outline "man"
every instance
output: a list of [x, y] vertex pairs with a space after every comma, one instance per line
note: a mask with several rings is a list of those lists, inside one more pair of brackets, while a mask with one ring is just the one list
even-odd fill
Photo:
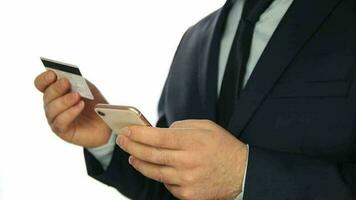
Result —
[[96, 115], [93, 110], [94, 104], [107, 102], [94, 85], [90, 84], [95, 97], [95, 101], [82, 101], [78, 94], [69, 92], [70, 86], [68, 80], [57, 80], [55, 74], [49, 71], [38, 76], [35, 81], [36, 87], [43, 92], [46, 115], [54, 132], [64, 140], [84, 147], [88, 174], [101, 181], [116, 188], [125, 195], [134, 199], [213, 199], [278, 200], [293, 199], [314, 200], [356, 199], [356, 84], [355, 80], [356, 54], [356, 0], [228, 0], [224, 7], [211, 14], [190, 28], [183, 37], [175, 56], [160, 100], [158, 128], [132, 126], [121, 130], [121, 135], [116, 138], [109, 129]]

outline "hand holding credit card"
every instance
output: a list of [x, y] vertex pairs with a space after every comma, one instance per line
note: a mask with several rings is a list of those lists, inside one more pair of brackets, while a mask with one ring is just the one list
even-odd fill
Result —
[[68, 79], [71, 84], [71, 88], [72, 92], [77, 92], [79, 93], [81, 97], [92, 100], [94, 99], [93, 95], [90, 90], [85, 79], [82, 75], [78, 67], [74, 65], [61, 62], [41, 57], [42, 58], [40, 58], [46, 69], [49, 70], [53, 71], [57, 76], [57, 78], [64, 78]]
[[97, 87], [89, 81], [82, 77], [78, 67], [68, 64], [44, 58], [40, 58], [48, 71], [42, 72], [35, 78], [34, 83], [35, 87], [43, 94], [43, 107], [48, 124], [54, 133], [62, 139], [70, 143], [88, 148], [98, 147], [107, 143], [111, 135], [110, 127], [98, 116], [94, 109], [98, 103], [108, 103]]

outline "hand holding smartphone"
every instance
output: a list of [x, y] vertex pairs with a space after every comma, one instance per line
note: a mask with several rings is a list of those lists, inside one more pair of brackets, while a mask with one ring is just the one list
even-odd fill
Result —
[[138, 109], [134, 107], [130, 106], [108, 105], [110, 104], [98, 104], [94, 107], [96, 112], [112, 130], [113, 131], [117, 134], [119, 133], [119, 130], [125, 127], [133, 125], [150, 126], [152, 125], [148, 122], [148, 121]]

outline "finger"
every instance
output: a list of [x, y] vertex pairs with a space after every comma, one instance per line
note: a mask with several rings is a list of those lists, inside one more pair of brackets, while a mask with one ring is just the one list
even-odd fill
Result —
[[74, 105], [77, 104], [80, 99], [80, 95], [77, 93], [69, 93], [65, 95], [54, 100], [45, 106], [46, 118], [47, 116], [48, 121], [50, 124], [52, 123], [54, 118], [56, 117], [61, 113], [67, 110]]
[[43, 98], [44, 100], [44, 104], [46, 105], [55, 99], [56, 99], [59, 97], [60, 97], [66, 93], [67, 93], [70, 88], [70, 82], [66, 79], [61, 79], [52, 84], [45, 90]]
[[180, 150], [184, 149], [184, 144], [185, 136], [184, 134], [186, 130], [180, 129], [176, 129], [158, 128], [142, 126], [132, 126], [119, 130], [122, 134], [137, 142], [148, 145], [161, 148], [173, 149], [174, 150]]
[[160, 165], [164, 165], [171, 166], [173, 167], [177, 165], [176, 156], [177, 158], [178, 151], [171, 150], [167, 149], [163, 149], [155, 147], [145, 145], [134, 141], [128, 138], [124, 135], [119, 135], [117, 139], [117, 142], [122, 149], [131, 155], [141, 160], [152, 163]]
[[60, 114], [55, 118], [54, 119], [52, 124], [51, 125], [52, 130], [56, 133], [65, 133], [74, 121], [80, 114], [84, 107], [84, 101], [80, 101], [79, 103]]
[[56, 80], [56, 76], [54, 72], [50, 70], [46, 71], [37, 76], [34, 81], [35, 86], [40, 92], [44, 92], [46, 88]]
[[129, 159], [129, 163], [138, 171], [145, 176], [152, 179], [157, 181], [160, 182], [168, 184], [179, 184], [179, 177], [176, 170], [175, 169], [170, 167], [153, 164], [139, 159], [132, 156], [130, 156]]

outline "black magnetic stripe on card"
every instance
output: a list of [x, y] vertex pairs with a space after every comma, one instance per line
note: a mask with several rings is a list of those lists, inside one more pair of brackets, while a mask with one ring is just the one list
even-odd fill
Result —
[[81, 76], [82, 76], [79, 69], [74, 67], [69, 66], [64, 64], [59, 63], [50, 61], [49, 60], [41, 59], [42, 63], [48, 68], [50, 68], [66, 72], [74, 74]]

